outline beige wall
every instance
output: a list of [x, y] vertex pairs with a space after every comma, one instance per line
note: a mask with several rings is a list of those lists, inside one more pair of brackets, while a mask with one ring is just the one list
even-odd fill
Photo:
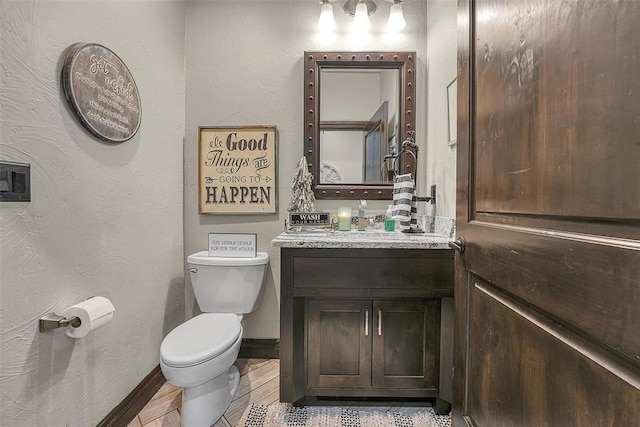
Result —
[[[0, 203], [0, 423], [3, 427], [44, 426], [91, 426], [102, 420], [158, 363], [158, 348], [165, 334], [184, 319], [183, 234], [182, 222], [184, 102], [184, 2], [134, 1], [4, 1], [0, 1], [0, 159], [31, 164], [32, 183], [31, 203]], [[104, 143], [89, 135], [70, 113], [62, 94], [59, 82], [63, 49], [78, 41], [101, 43], [117, 53], [132, 72], [141, 95], [143, 115], [140, 130], [134, 138], [122, 144]], [[113, 322], [81, 339], [68, 338], [61, 330], [38, 333], [38, 318], [50, 312], [58, 312], [95, 294], [110, 298], [116, 309]]]
[[[408, 27], [393, 39], [378, 31], [356, 42], [345, 31], [349, 18], [334, 5], [340, 31], [330, 40], [320, 38], [314, 29], [320, 8], [315, 1], [154, 1], [150, 0], [52, 1], [0, 0], [0, 159], [32, 164], [32, 203], [0, 203], [0, 426], [95, 425], [157, 365], [160, 341], [172, 328], [197, 311], [189, 281], [184, 279], [185, 256], [205, 248], [208, 231], [257, 232], [260, 250], [268, 251], [272, 258], [264, 299], [258, 311], [246, 317], [245, 336], [251, 339], [279, 337], [279, 250], [271, 248], [270, 240], [282, 231], [295, 166], [302, 155], [302, 58], [304, 50], [417, 50], [417, 138], [422, 147], [419, 162], [419, 193], [425, 194], [429, 183], [437, 182], [441, 197], [453, 176], [449, 151], [441, 162], [442, 151], [427, 149], [447, 127], [441, 116], [427, 118], [427, 107], [437, 115], [440, 85], [449, 78], [449, 44], [455, 48], [455, 31], [438, 25], [439, 16], [449, 20], [456, 1], [407, 1], [404, 6]], [[245, 125], [272, 124], [279, 126], [279, 214], [259, 216], [214, 216], [197, 214], [197, 127], [204, 125]], [[58, 84], [63, 49], [78, 40], [102, 43], [120, 55], [136, 79], [143, 103], [143, 122], [137, 136], [121, 145], [98, 142], [78, 125], [66, 106]], [[94, 294], [109, 297], [117, 309], [112, 323], [76, 342], [59, 331], [43, 334], [37, 333], [37, 318], [49, 312], [59, 311]], [[383, 28], [390, 4], [379, 2], [380, 11], [371, 17], [375, 29]], [[439, 205], [448, 207], [440, 213], [453, 212], [454, 188]], [[345, 202], [318, 201], [318, 210], [334, 210]], [[385, 211], [386, 202], [370, 203], [371, 210]], [[431, 53], [442, 52], [436, 61]]]
[[455, 218], [456, 164], [456, 145], [448, 146], [447, 85], [456, 77], [457, 21], [457, 0], [429, 0], [427, 4], [428, 13], [427, 50], [428, 88], [428, 142], [427, 157], [428, 185], [437, 184], [436, 213], [442, 216]]
[[[259, 250], [266, 251], [271, 255], [270, 269], [263, 301], [258, 310], [245, 318], [245, 338], [279, 338], [280, 251], [271, 247], [270, 241], [283, 230], [295, 167], [303, 153], [303, 54], [305, 50], [390, 50], [417, 51], [417, 136], [426, 144], [426, 21], [426, 1], [411, 1], [404, 4], [407, 28], [394, 38], [375, 31], [369, 37], [356, 42], [347, 31], [350, 18], [340, 11], [340, 4], [333, 4], [339, 32], [328, 40], [319, 37], [315, 29], [320, 7], [315, 1], [266, 1], [244, 2], [219, 0], [214, 2], [187, 2], [186, 69], [185, 187], [184, 197], [185, 239], [185, 255], [205, 249], [208, 232], [254, 232], [258, 234]], [[252, 125], [273, 124], [279, 128], [279, 147], [278, 188], [280, 209], [277, 215], [251, 216], [228, 216], [198, 215], [197, 196], [197, 127], [207, 125]], [[379, 11], [371, 17], [374, 28], [381, 29], [386, 23], [390, 3], [378, 2]], [[187, 285], [187, 318], [198, 312], [191, 290]], [[317, 209], [335, 210], [346, 202], [320, 201], [315, 204]], [[372, 209], [385, 210], [387, 202], [370, 203]], [[352, 201], [352, 207], [357, 209], [357, 201]]]

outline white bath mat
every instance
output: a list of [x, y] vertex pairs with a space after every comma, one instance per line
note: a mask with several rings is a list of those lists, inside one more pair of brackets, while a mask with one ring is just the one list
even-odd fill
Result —
[[449, 415], [440, 416], [436, 415], [431, 408], [403, 408], [398, 411], [384, 411], [375, 408], [367, 409], [349, 409], [349, 407], [324, 407], [320, 406], [298, 407], [292, 407], [283, 404], [266, 406], [258, 404], [253, 404], [245, 410], [238, 426], [251, 427], [278, 427], [282, 426], [291, 427], [450, 427], [451, 423]]

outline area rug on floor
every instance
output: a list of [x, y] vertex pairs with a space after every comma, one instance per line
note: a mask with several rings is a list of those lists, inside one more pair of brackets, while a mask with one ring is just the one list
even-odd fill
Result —
[[278, 427], [282, 426], [293, 427], [450, 427], [451, 423], [449, 415], [440, 416], [436, 415], [431, 408], [402, 408], [398, 411], [384, 411], [375, 408], [367, 409], [349, 409], [349, 407], [324, 407], [320, 406], [300, 407], [290, 407], [286, 405], [274, 405], [266, 406], [258, 404], [253, 404], [245, 410], [238, 426], [249, 427]]

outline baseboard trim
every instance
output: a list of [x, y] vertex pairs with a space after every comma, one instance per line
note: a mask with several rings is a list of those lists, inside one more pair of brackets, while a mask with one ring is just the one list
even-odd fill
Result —
[[273, 359], [279, 359], [279, 347], [280, 343], [279, 339], [242, 339], [241, 347], [238, 358], [250, 358]]
[[151, 371], [133, 391], [104, 418], [101, 422], [97, 424], [97, 427], [109, 427], [124, 426], [128, 425], [151, 399], [166, 381], [162, 373], [159, 364]]

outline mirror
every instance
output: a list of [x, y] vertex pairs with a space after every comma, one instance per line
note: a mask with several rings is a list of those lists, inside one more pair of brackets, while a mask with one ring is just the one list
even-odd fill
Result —
[[392, 199], [392, 184], [394, 175], [398, 173], [414, 173], [415, 158], [407, 153], [399, 153], [401, 144], [415, 127], [415, 52], [305, 52], [305, 155], [314, 178], [313, 186], [316, 199]]

